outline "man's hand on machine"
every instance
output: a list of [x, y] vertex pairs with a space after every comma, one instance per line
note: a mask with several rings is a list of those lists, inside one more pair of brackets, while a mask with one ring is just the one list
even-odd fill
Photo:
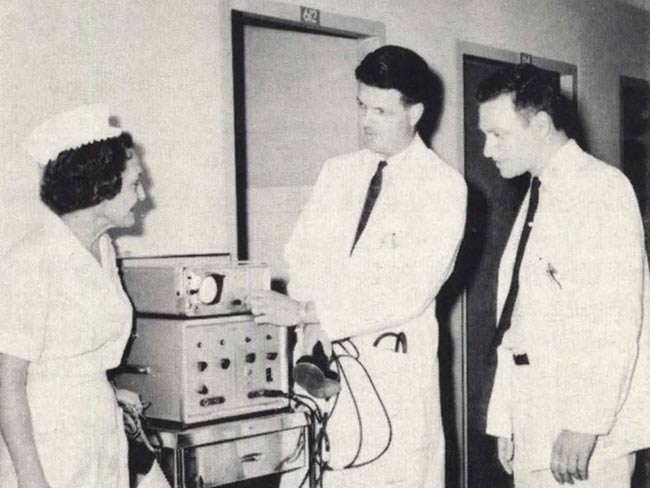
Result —
[[252, 292], [251, 297], [251, 306], [255, 322], [261, 324], [268, 324], [287, 327], [298, 325], [301, 321], [301, 302], [293, 299], [283, 294], [274, 291], [266, 290], [257, 290]]
[[115, 393], [118, 404], [122, 405], [134, 410], [138, 414], [142, 414], [144, 409], [144, 405], [138, 393], [125, 389], [114, 388]]

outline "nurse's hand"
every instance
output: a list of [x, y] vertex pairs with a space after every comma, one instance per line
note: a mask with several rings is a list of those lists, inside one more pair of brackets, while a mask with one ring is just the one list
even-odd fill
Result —
[[300, 316], [301, 302], [295, 300], [283, 294], [274, 291], [266, 290], [257, 290], [252, 292], [251, 297], [251, 306], [255, 322], [287, 327], [297, 325], [300, 321]]
[[124, 405], [134, 410], [138, 414], [142, 414], [144, 407], [141, 399], [139, 395], [135, 392], [128, 390], [115, 388], [115, 393], [118, 404]]
[[511, 438], [502, 437], [498, 437], [498, 457], [501, 464], [503, 468], [509, 475], [513, 475], [513, 469], [512, 465], [514, 454], [514, 444]]
[[581, 480], [588, 480], [588, 467], [589, 461], [597, 440], [597, 435], [581, 433], [568, 430], [562, 430], [558, 436], [553, 446], [551, 461], [551, 470], [556, 481], [562, 484], [566, 482], [572, 484], [574, 483], [574, 479]]

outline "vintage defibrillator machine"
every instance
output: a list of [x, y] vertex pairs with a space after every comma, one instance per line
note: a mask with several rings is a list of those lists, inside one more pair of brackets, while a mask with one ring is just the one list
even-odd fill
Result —
[[149, 258], [131, 258], [120, 261], [124, 285], [136, 311], [134, 330], [116, 381], [118, 387], [138, 392], [144, 401], [151, 402], [145, 413], [158, 442], [158, 460], [172, 488], [213, 488], [244, 480], [300, 470], [306, 471], [310, 487], [316, 487], [315, 471], [307, 468], [312, 459], [309, 439], [314, 439], [313, 424], [306, 413], [289, 407], [289, 354], [286, 328], [254, 323], [249, 300], [252, 290], [270, 288], [270, 274], [268, 265], [233, 261], [228, 254]]
[[147, 417], [187, 425], [288, 407], [288, 400], [284, 397], [263, 395], [266, 391], [289, 392], [289, 365], [286, 328], [256, 324], [250, 312], [250, 293], [256, 289], [268, 289], [270, 285], [269, 267], [264, 264], [232, 261], [228, 254], [149, 258], [125, 258], [120, 262], [124, 285], [136, 311], [136, 319], [132, 338], [116, 381], [118, 386], [138, 392], [151, 405], [147, 410]]

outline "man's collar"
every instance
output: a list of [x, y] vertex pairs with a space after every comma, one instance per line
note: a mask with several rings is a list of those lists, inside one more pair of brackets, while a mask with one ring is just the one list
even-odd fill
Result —
[[542, 184], [548, 183], [562, 171], [566, 170], [566, 161], [574, 159], [582, 151], [573, 138], [566, 141], [546, 163], [538, 176]]
[[421, 148], [426, 148], [419, 135], [416, 133], [410, 143], [401, 151], [394, 155], [387, 158], [372, 151], [370, 153], [374, 161], [385, 161], [388, 163], [388, 167], [393, 167], [401, 165], [402, 162], [410, 159], [410, 155]]

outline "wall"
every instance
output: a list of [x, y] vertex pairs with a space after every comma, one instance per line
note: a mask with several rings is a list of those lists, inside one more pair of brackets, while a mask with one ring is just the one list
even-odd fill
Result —
[[[38, 174], [19, 149], [18, 143], [43, 116], [87, 102], [106, 101], [145, 149], [154, 207], [147, 215], [143, 236], [120, 238], [123, 253], [152, 254], [233, 250], [234, 211], [227, 197], [232, 193], [232, 122], [228, 4], [226, 0], [196, 0], [185, 2], [63, 0], [59, 2], [6, 1], [0, 13], [0, 128], [0, 158], [7, 177], [2, 180], [0, 204], [5, 210], [0, 220], [3, 230], [0, 249], [22, 231], [38, 211], [34, 190]], [[388, 42], [409, 46], [423, 55], [441, 75], [446, 86], [446, 106], [434, 147], [452, 166], [462, 167], [462, 150], [459, 146], [457, 43], [459, 39], [576, 64], [578, 68], [578, 91], [593, 153], [618, 165], [618, 75], [650, 77], [650, 19], [643, 10], [611, 1], [587, 0], [419, 0], [398, 3], [387, 0], [312, 0], [311, 5], [324, 11], [385, 22]], [[303, 0], [290, 0], [285, 3], [299, 5]]]
[[[220, 100], [223, 87], [217, 61], [224, 58], [223, 44], [217, 41], [217, 9], [213, 2], [197, 1], [169, 8], [161, 2], [149, 2], [64, 0], [60, 2], [20, 1], [10, 2], [0, 17], [0, 45], [1, 117], [0, 152], [2, 168], [12, 176], [4, 181], [0, 202], [5, 209], [22, 208], [21, 216], [30, 216], [40, 211], [36, 196], [37, 173], [18, 145], [29, 130], [45, 116], [85, 103], [106, 102], [145, 151], [144, 162], [148, 168], [153, 209], [148, 213], [142, 236], [120, 238], [122, 252], [141, 255], [222, 250], [231, 247], [230, 236], [224, 229], [233, 226], [233, 218], [223, 204], [225, 191], [234, 191], [225, 181], [224, 168], [231, 164], [230, 154], [224, 155]], [[7, 229], [0, 241], [1, 248], [27, 227], [28, 217], [17, 223], [12, 212], [2, 212], [2, 228]]]

